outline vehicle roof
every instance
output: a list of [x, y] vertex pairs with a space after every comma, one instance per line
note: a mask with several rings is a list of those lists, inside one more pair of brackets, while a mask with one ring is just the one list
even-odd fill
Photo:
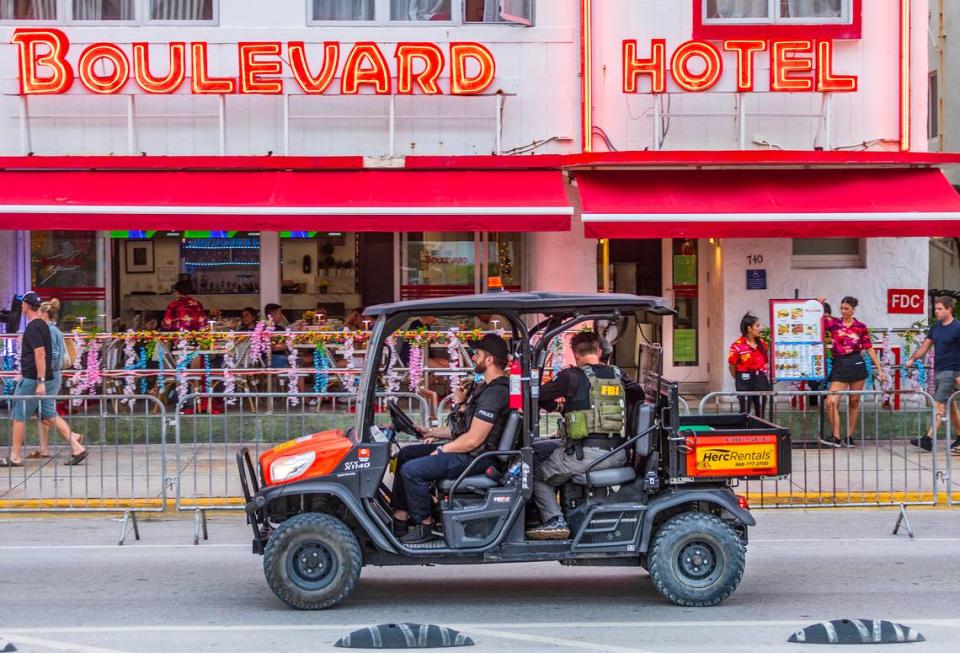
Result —
[[371, 306], [363, 312], [367, 315], [375, 317], [400, 313], [410, 313], [421, 315], [471, 313], [492, 313], [511, 311], [522, 314], [567, 314], [575, 311], [603, 313], [618, 309], [624, 311], [646, 310], [659, 314], [673, 314], [673, 308], [662, 297], [607, 293], [509, 292], [489, 292], [487, 293], [408, 301]]

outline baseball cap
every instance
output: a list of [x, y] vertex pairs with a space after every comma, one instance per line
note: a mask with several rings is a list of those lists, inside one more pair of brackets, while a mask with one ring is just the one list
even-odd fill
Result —
[[503, 338], [494, 334], [486, 334], [479, 340], [470, 342], [470, 346], [475, 349], [483, 351], [497, 358], [504, 359], [509, 358], [509, 348]]
[[35, 309], [40, 307], [42, 300], [40, 296], [34, 291], [30, 290], [21, 296], [21, 301], [26, 303]]

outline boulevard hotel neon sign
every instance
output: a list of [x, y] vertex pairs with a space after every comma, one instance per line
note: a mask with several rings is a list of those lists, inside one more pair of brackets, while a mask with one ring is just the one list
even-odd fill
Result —
[[[66, 33], [56, 29], [16, 29], [11, 40], [18, 48], [19, 86], [21, 95], [53, 95], [67, 93], [77, 79], [91, 93], [107, 95], [119, 94], [132, 78], [145, 94], [174, 94], [186, 83], [189, 51], [189, 91], [194, 94], [249, 94], [280, 95], [285, 91], [280, 58], [285, 48], [293, 80], [305, 94], [323, 94], [333, 90], [336, 74], [340, 72], [339, 93], [352, 96], [365, 87], [380, 95], [412, 95], [416, 89], [427, 95], [442, 95], [439, 79], [449, 61], [449, 94], [454, 95], [476, 95], [490, 87], [496, 77], [496, 62], [490, 50], [482, 44], [470, 42], [452, 42], [446, 51], [436, 44], [420, 42], [398, 43], [393, 53], [396, 61], [395, 90], [386, 56], [375, 42], [356, 42], [348, 51], [338, 42], [324, 42], [321, 61], [309, 61], [304, 42], [242, 42], [237, 44], [239, 76], [233, 77], [212, 76], [209, 71], [207, 42], [172, 42], [167, 45], [166, 61], [160, 64], [150, 59], [150, 44], [141, 42], [131, 43], [129, 54], [117, 44], [105, 42], [91, 44], [81, 51], [75, 65], [69, 62], [70, 43]], [[156, 68], [166, 71], [158, 75]]]

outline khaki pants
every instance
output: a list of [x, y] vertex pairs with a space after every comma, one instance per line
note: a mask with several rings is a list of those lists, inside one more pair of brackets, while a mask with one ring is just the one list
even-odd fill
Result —
[[[593, 447], [583, 447], [583, 460], [578, 460], [575, 453], [568, 455], [558, 440], [556, 443], [536, 443], [534, 447], [536, 452], [534, 468], [534, 498], [541, 515], [542, 522], [546, 523], [553, 518], [563, 515], [558, 499], [556, 488], [564, 484], [574, 476], [584, 474], [589, 466], [595, 461], [608, 454], [609, 450]], [[621, 450], [590, 471], [596, 471], [613, 467], [621, 467], [626, 465], [627, 453]]]

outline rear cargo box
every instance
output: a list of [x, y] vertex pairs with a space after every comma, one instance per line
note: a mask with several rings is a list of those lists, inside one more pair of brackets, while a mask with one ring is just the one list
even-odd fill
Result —
[[675, 478], [690, 478], [697, 480], [708, 481], [729, 478], [758, 478], [783, 476], [791, 473], [791, 444], [789, 430], [753, 416], [741, 414], [679, 416], [676, 434], [671, 439], [671, 475]]

